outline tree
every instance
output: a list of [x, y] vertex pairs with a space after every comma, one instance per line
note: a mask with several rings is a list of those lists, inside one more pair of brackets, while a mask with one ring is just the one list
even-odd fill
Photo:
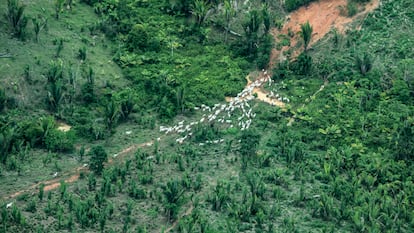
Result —
[[64, 7], [65, 0], [55, 0], [55, 18], [58, 19], [59, 19], [60, 14], [63, 10], [63, 5]]
[[233, 7], [233, 3], [232, 0], [225, 0], [224, 3], [224, 15], [226, 23], [225, 34], [225, 43], [227, 43], [227, 38], [229, 30], [230, 32], [230, 27], [231, 19], [235, 14], [236, 13]]
[[13, 33], [16, 37], [20, 39], [24, 39], [26, 26], [27, 26], [28, 20], [24, 13], [25, 6], [20, 4], [19, 0], [7, 0], [7, 10], [5, 14], [5, 17], [9, 23], [13, 31]]
[[40, 18], [32, 18], [32, 21], [35, 33], [35, 42], [38, 43], [39, 41], [39, 35], [42, 29], [46, 27], [47, 23], [47, 20], [48, 19], [39, 17]]
[[91, 103], [95, 101], [96, 99], [95, 93], [94, 90], [95, 83], [94, 80], [94, 72], [92, 68], [90, 66], [89, 69], [86, 71], [84, 71], [86, 78], [87, 76], [87, 81], [82, 88], [82, 90], [83, 100], [87, 103]]
[[267, 34], [269, 32], [271, 25], [271, 15], [270, 13], [268, 4], [264, 4], [262, 8], [262, 12], [263, 22], [265, 34]]
[[135, 106], [135, 101], [132, 92], [127, 93], [127, 96], [121, 97], [122, 98], [120, 102], [120, 115], [122, 119], [123, 120], [127, 120], [129, 115], [132, 113]]
[[165, 196], [165, 209], [169, 220], [174, 220], [176, 217], [178, 213], [182, 203], [183, 195], [185, 190], [183, 188], [181, 184], [178, 180], [172, 180], [167, 182], [167, 184], [162, 187], [164, 196]]
[[195, 0], [193, 4], [192, 5], [191, 13], [193, 14], [196, 19], [196, 23], [198, 27], [201, 26], [205, 19], [208, 11], [209, 9], [209, 4], [204, 0]]
[[252, 53], [255, 57], [257, 51], [256, 46], [257, 48], [257, 43], [259, 38], [258, 34], [260, 27], [262, 23], [262, 19], [258, 11], [257, 10], [253, 10], [248, 12], [247, 16], [247, 20], [242, 25], [244, 29], [246, 37], [248, 49], [248, 53]]
[[104, 166], [104, 162], [108, 161], [107, 160], [107, 154], [105, 150], [102, 146], [99, 145], [97, 146], [92, 147], [88, 154], [90, 157], [90, 164], [89, 166], [92, 171], [96, 174], [98, 175], [102, 174], [102, 173]]
[[306, 53], [309, 44], [311, 40], [313, 29], [308, 20], [305, 24], [301, 24], [301, 29], [300, 34], [303, 40], [304, 46], [304, 50]]
[[255, 156], [256, 154], [257, 146], [259, 145], [261, 136], [256, 132], [252, 130], [245, 130], [240, 137], [240, 144], [239, 153], [241, 154], [242, 158], [242, 169], [245, 169], [250, 158]]
[[119, 105], [115, 100], [111, 100], [105, 107], [105, 116], [107, 129], [111, 132], [118, 119], [119, 115]]
[[183, 87], [178, 87], [176, 95], [177, 103], [177, 109], [180, 109], [182, 113], [184, 112], [185, 108], [185, 88], [186, 90], [185, 86], [181, 86]]
[[64, 94], [63, 92], [63, 88], [60, 80], [54, 82], [49, 85], [48, 95], [47, 98], [47, 102], [49, 106], [50, 110], [58, 114], [59, 114], [61, 102], [63, 101]]
[[10, 152], [13, 146], [16, 135], [15, 130], [15, 128], [4, 126], [0, 131], [0, 161], [4, 164], [6, 164], [7, 159]]
[[372, 69], [372, 58], [369, 53], [364, 52], [363, 56], [357, 55], [355, 58], [356, 65], [359, 72], [364, 76]]
[[0, 88], [0, 111], [1, 113], [4, 109], [5, 108], [7, 99], [5, 91], [3, 88]]

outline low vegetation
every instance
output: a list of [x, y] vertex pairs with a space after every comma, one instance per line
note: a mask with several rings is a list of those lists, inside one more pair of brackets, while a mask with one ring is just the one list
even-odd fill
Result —
[[[85, 1], [41, 1], [35, 4], [29, 1], [9, 0], [0, 4], [6, 17], [1, 18], [0, 43], [0, 179], [0, 232], [292, 232], [414, 232], [413, 184], [414, 126], [413, 114], [414, 86], [413, 16], [410, 10], [414, 8], [412, 0], [383, 0], [379, 8], [352, 23], [344, 34], [334, 29], [318, 42], [310, 45], [314, 26], [305, 21], [298, 32], [301, 47], [289, 49], [286, 54], [299, 51], [297, 57], [269, 67], [269, 51], [282, 48], [271, 37], [285, 13], [310, 2], [285, 0], [284, 5], [269, 1], [186, 1]], [[258, 100], [247, 101], [240, 105], [224, 102], [226, 96], [236, 96], [246, 85], [246, 74], [255, 69], [267, 69], [273, 80], [262, 85], [265, 92], [285, 101], [285, 107], [280, 108]], [[177, 127], [173, 133], [163, 134], [169, 128]], [[352, 1], [359, 7], [367, 1]], [[290, 38], [289, 34], [278, 38]]]

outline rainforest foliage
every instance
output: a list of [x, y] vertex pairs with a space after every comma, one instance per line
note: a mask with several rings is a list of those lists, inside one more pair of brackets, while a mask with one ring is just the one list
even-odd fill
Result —
[[[310, 42], [315, 28], [308, 22], [303, 23], [297, 35], [301, 47], [288, 49], [283, 55], [289, 57], [299, 51], [298, 56], [269, 67], [270, 49], [280, 50], [293, 35], [279, 35], [285, 13], [311, 1], [287, 0], [281, 6], [279, 1], [127, 0], [40, 1], [36, 4], [29, 1], [8, 0], [0, 4], [0, 42], [0, 232], [277, 232], [414, 232], [414, 61], [413, 0], [382, 0], [380, 6], [365, 17], [357, 18], [344, 33], [334, 29], [314, 45]], [[264, 84], [264, 92], [277, 94], [286, 104], [281, 108], [253, 99], [241, 109], [233, 112], [225, 119], [211, 120], [203, 109], [220, 107], [228, 96], [236, 96], [246, 85], [246, 74], [257, 69], [267, 69], [274, 82]], [[182, 125], [192, 121], [192, 131], [165, 135], [158, 130], [169, 125]], [[241, 121], [246, 111], [254, 114], [247, 128]], [[368, 0], [354, 0], [355, 10], [361, 9]], [[271, 32], [278, 33], [276, 45]], [[188, 139], [179, 144], [178, 136]]]

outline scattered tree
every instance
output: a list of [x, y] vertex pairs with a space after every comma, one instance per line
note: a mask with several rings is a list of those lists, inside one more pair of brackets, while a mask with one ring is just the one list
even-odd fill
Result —
[[162, 187], [165, 200], [164, 206], [169, 220], [171, 221], [175, 220], [180, 209], [182, 203], [184, 192], [185, 191], [178, 180], [172, 180], [167, 182], [167, 184]]
[[32, 18], [32, 21], [35, 33], [35, 42], [38, 43], [39, 41], [40, 32], [47, 26], [47, 18], [41, 18], [40, 16], [37, 18]]
[[230, 25], [232, 17], [234, 16], [236, 12], [235, 11], [233, 7], [233, 0], [225, 0], [224, 3], [224, 15], [226, 23], [225, 34], [225, 43], [227, 43], [228, 32], [230, 31]]
[[111, 100], [105, 107], [105, 113], [106, 125], [109, 132], [112, 132], [114, 126], [117, 122], [119, 115], [119, 105], [115, 100]]
[[58, 19], [59, 19], [60, 15], [60, 14], [63, 10], [63, 5], [64, 7], [65, 0], [55, 0], [55, 18]]
[[372, 58], [369, 53], [364, 52], [363, 56], [357, 55], [355, 58], [356, 65], [359, 72], [364, 76], [372, 69], [373, 63]]
[[205, 20], [207, 13], [209, 9], [209, 4], [204, 0], [194, 0], [194, 3], [193, 1], [191, 12], [196, 19], [196, 24], [198, 27], [202, 25]]
[[27, 23], [28, 23], [28, 19], [24, 14], [25, 6], [21, 4], [19, 0], [7, 0], [7, 10], [5, 14], [5, 16], [11, 27], [13, 31], [13, 35], [14, 35], [18, 38], [23, 40], [25, 36]]
[[311, 40], [313, 29], [308, 20], [305, 24], [301, 24], [301, 29], [300, 34], [302, 38], [304, 45], [304, 51], [306, 52], [308, 48], [308, 46]]
[[104, 166], [104, 162], [108, 161], [107, 160], [107, 154], [105, 150], [102, 146], [99, 145], [97, 146], [92, 147], [88, 154], [90, 157], [90, 162], [89, 166], [92, 171], [96, 174], [98, 175], [102, 174], [102, 173]]

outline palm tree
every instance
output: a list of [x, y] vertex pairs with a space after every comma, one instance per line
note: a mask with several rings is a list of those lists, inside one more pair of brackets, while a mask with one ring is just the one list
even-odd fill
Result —
[[5, 89], [0, 88], [0, 111], [1, 113], [4, 108], [5, 108], [7, 99], [6, 94], [4, 90]]
[[372, 57], [367, 53], [365, 51], [362, 57], [358, 55], [357, 55], [355, 59], [356, 65], [360, 73], [365, 76], [372, 68]]
[[247, 15], [247, 19], [245, 23], [243, 23], [243, 27], [247, 38], [248, 49], [250, 53], [255, 51], [255, 44], [257, 43], [258, 37], [258, 32], [260, 28], [261, 22], [262, 24], [262, 19], [258, 11], [256, 10], [251, 10]]
[[127, 120], [131, 112], [132, 114], [133, 108], [134, 110], [135, 102], [133, 96], [130, 92], [126, 98], [122, 100], [121, 99], [120, 108], [120, 113], [123, 120]]
[[19, 0], [8, 0], [7, 3], [7, 10], [5, 14], [5, 16], [7, 20], [11, 26], [13, 30], [13, 34], [18, 38], [20, 39], [24, 39], [25, 31], [26, 25], [27, 27], [28, 20], [26, 16], [24, 16], [24, 12], [25, 6], [20, 4]]
[[196, 18], [197, 26], [201, 26], [205, 19], [208, 11], [209, 9], [209, 4], [203, 0], [195, 0], [192, 6], [191, 12]]
[[182, 113], [184, 112], [185, 108], [185, 86], [181, 87], [180, 86], [177, 90], [176, 96], [177, 102], [177, 108], [180, 108]]
[[60, 14], [63, 10], [63, 6], [65, 2], [65, 0], [55, 0], [55, 18], [58, 19], [59, 19]]
[[64, 95], [62, 85], [60, 80], [58, 80], [55, 82], [50, 83], [50, 85], [48, 93], [48, 98], [47, 98], [49, 106], [52, 111], [56, 113], [59, 113], [60, 107], [60, 105], [63, 99]]
[[304, 50], [306, 53], [309, 44], [311, 40], [313, 29], [308, 20], [305, 24], [301, 24], [301, 29], [300, 34], [303, 40], [304, 44]]
[[263, 5], [262, 9], [262, 13], [264, 28], [265, 33], [266, 35], [269, 31], [271, 26], [271, 17], [268, 4], [267, 3]]
[[112, 132], [113, 127], [116, 123], [118, 119], [119, 113], [119, 104], [117, 103], [113, 100], [111, 100], [105, 107], [105, 112], [106, 124], [109, 131], [110, 132]]
[[184, 190], [181, 184], [178, 180], [171, 180], [173, 181], [168, 181], [166, 185], [162, 187], [164, 196], [165, 196], [165, 207], [168, 217], [170, 220], [174, 220], [178, 213], [181, 205], [182, 199], [183, 193], [184, 195]]
[[8, 155], [11, 149], [13, 144], [13, 140], [15, 139], [15, 128], [5, 126], [1, 129], [0, 138], [0, 161], [4, 164], [6, 163]]
[[38, 18], [32, 18], [32, 21], [35, 33], [35, 41], [36, 43], [39, 42], [39, 35], [41, 30], [45, 27], [46, 27], [47, 23], [47, 19], [41, 19], [40, 17]]
[[230, 27], [231, 17], [235, 15], [235, 9], [234, 11], [232, 0], [225, 0], [224, 3], [224, 14], [226, 22], [225, 35], [225, 43], [227, 43], [227, 37], [229, 30], [230, 32]]

